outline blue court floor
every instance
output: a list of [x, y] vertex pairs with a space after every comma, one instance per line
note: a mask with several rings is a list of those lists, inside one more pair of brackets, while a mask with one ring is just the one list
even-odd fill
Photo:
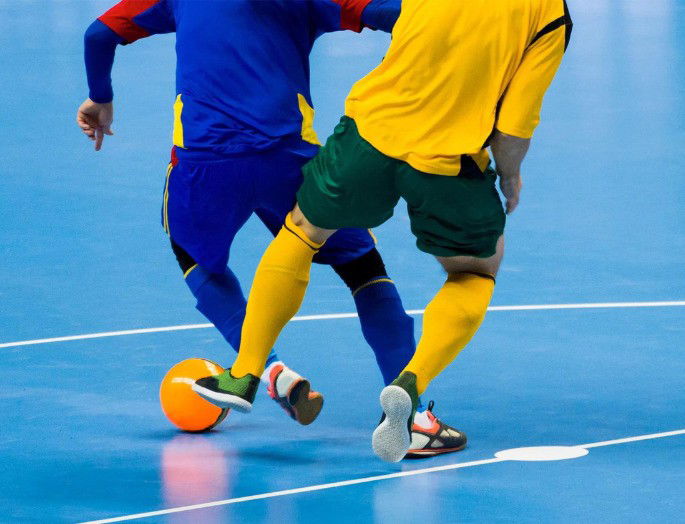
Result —
[[[156, 397], [160, 379], [172, 364], [195, 355], [229, 364], [234, 355], [213, 328], [182, 329], [206, 322], [194, 308], [158, 219], [170, 139], [174, 57], [172, 36], [156, 37], [119, 50], [114, 73], [116, 130], [97, 155], [74, 123], [76, 109], [87, 94], [81, 57], [82, 31], [111, 1], [0, 0], [0, 269], [0, 522], [80, 522], [114, 518], [128, 521], [185, 523], [260, 522], [486, 522], [682, 522], [685, 511], [685, 118], [685, 4], [680, 0], [568, 0], [575, 22], [572, 44], [546, 101], [543, 118], [525, 166], [522, 204], [508, 222], [507, 251], [489, 316], [471, 344], [427, 392], [439, 417], [469, 434], [469, 446], [459, 454], [389, 465], [374, 458], [369, 438], [379, 416], [380, 373], [354, 319], [334, 316], [354, 311], [349, 294], [329, 268], [317, 267], [301, 314], [316, 317], [291, 323], [279, 342], [279, 354], [327, 396], [324, 411], [312, 427], [297, 426], [262, 391], [251, 415], [231, 414], [218, 430], [206, 435], [180, 434], [163, 417]], [[381, 60], [389, 38], [378, 33], [328, 35], [320, 40], [312, 58], [318, 133], [325, 138], [341, 113], [347, 89]], [[409, 310], [422, 310], [443, 279], [435, 262], [415, 249], [405, 212], [400, 207], [395, 217], [376, 231], [380, 249]], [[246, 288], [269, 236], [257, 221], [249, 223], [234, 246], [232, 264]], [[495, 452], [512, 448], [556, 445], [585, 447], [590, 453], [575, 459], [532, 462], [495, 459]], [[96, 338], [59, 339], [67, 336], [106, 333]], [[135, 330], [167, 326], [171, 329], [142, 333]]]

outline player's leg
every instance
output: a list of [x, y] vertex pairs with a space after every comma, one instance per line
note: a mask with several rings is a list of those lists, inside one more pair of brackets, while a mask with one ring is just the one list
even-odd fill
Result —
[[[364, 337], [374, 352], [385, 386], [397, 377], [412, 357], [416, 347], [413, 318], [407, 315], [395, 285], [388, 275], [382, 258], [375, 246], [375, 240], [370, 231], [359, 229], [341, 229], [334, 234], [314, 257], [314, 262], [331, 265], [351, 291], [355, 303]], [[430, 402], [427, 408], [419, 402], [412, 429], [412, 438], [408, 457], [425, 457], [462, 450], [465, 446], [467, 439], [465, 434], [442, 421], [433, 414], [432, 408], [434, 403]], [[278, 198], [273, 198], [267, 207], [258, 209], [256, 213], [274, 235], [278, 233], [288, 208], [281, 206]]]
[[[375, 239], [368, 230], [356, 229], [341, 229], [331, 236], [313, 259], [314, 263], [330, 265], [347, 286], [351, 293], [357, 310], [363, 336], [373, 351], [385, 385], [389, 384], [406, 365], [414, 354], [416, 343], [414, 335], [414, 320], [406, 313], [395, 284], [389, 276], [382, 258], [375, 246]], [[257, 210], [257, 214], [264, 223], [276, 235], [282, 226], [284, 215], [268, 210]]]
[[[185, 281], [197, 301], [196, 307], [218, 330], [235, 351], [239, 349], [242, 326], [245, 315], [246, 302], [239, 281], [228, 266], [222, 274], [210, 272], [202, 268], [178, 245], [172, 239], [172, 248], [183, 272]], [[310, 424], [319, 415], [323, 402], [323, 397], [320, 393], [312, 391], [309, 381], [281, 361], [273, 349], [267, 358], [265, 371], [260, 380], [266, 385], [269, 396], [280, 405], [287, 414], [299, 423], [305, 425]]]
[[174, 153], [172, 157], [172, 166], [168, 173], [164, 196], [163, 223], [170, 237], [172, 249], [183, 273], [185, 282], [196, 300], [196, 308], [215, 325], [227, 342], [237, 350], [240, 343], [240, 332], [244, 316], [246, 301], [237, 278], [227, 266], [232, 242], [236, 234], [253, 212], [253, 197], [251, 187], [236, 161], [210, 162], [179, 160]]
[[[245, 223], [255, 209], [254, 186], [250, 170], [251, 166], [261, 161], [261, 157], [251, 160], [244, 155], [230, 160], [203, 162], [174, 161], [175, 166], [168, 175], [164, 201], [163, 222], [172, 239], [171, 243], [186, 283], [196, 299], [196, 308], [214, 324], [229, 344], [237, 351], [240, 345], [241, 330], [245, 315], [246, 301], [237, 278], [227, 265], [232, 242], [237, 232]], [[272, 349], [267, 358], [267, 364], [278, 369], [278, 374], [267, 373], [263, 378], [269, 392], [276, 391], [276, 383], [284, 395], [272, 395], [290, 416], [302, 424], [308, 424], [319, 414], [323, 397], [317, 393], [302, 395], [305, 388], [309, 393], [310, 383], [282, 363]], [[305, 406], [295, 409], [297, 399], [306, 398]]]
[[[374, 353], [385, 384], [389, 384], [400, 372], [411, 358], [416, 346], [414, 335], [414, 321], [405, 311], [394, 283], [389, 277], [380, 254], [377, 250], [375, 238], [368, 229], [347, 229], [336, 231], [313, 258], [313, 262], [332, 266], [351, 291], [357, 310], [363, 334]], [[291, 209], [297, 191], [302, 183], [301, 169], [305, 161], [301, 156], [283, 152], [278, 164], [282, 171], [276, 173], [272, 172], [260, 186], [260, 206], [255, 213], [275, 237], [283, 224], [285, 217]], [[289, 176], [285, 171], [286, 167], [291, 169]], [[423, 426], [434, 426], [430, 421]], [[427, 414], [423, 418], [431, 416]]]
[[[335, 270], [351, 290], [358, 313], [363, 335], [374, 352], [385, 386], [389, 385], [403, 370], [414, 354], [416, 348], [413, 318], [407, 315], [396, 287], [388, 275], [380, 253], [374, 248], [364, 253], [369, 237], [368, 233], [362, 230], [342, 229], [329, 239], [315, 258], [322, 257], [318, 261], [332, 263]], [[466, 446], [467, 438], [463, 432], [450, 426], [434, 415], [432, 401], [425, 407], [419, 400], [411, 430], [411, 444], [406, 457], [414, 458], [427, 457], [461, 450]]]
[[[171, 238], [171, 246], [183, 275], [186, 284], [196, 300], [196, 309], [206, 317], [217, 329], [232, 348], [236, 351], [240, 348], [240, 336], [247, 302], [237, 277], [229, 267], [225, 268], [223, 273], [212, 272], [203, 268], [179, 245]], [[267, 361], [268, 365], [279, 361], [277, 354], [272, 350]]]
[[[314, 263], [330, 265], [350, 290], [357, 309], [363, 335], [374, 353], [385, 384], [389, 384], [399, 373], [413, 356], [416, 345], [414, 334], [414, 321], [406, 312], [394, 283], [389, 276], [382, 258], [376, 247], [376, 240], [370, 230], [346, 228], [338, 231], [329, 238], [313, 259]], [[283, 174], [279, 173], [279, 179], [268, 184], [267, 197], [255, 214], [276, 237], [283, 224], [284, 218], [291, 209], [292, 201], [287, 195], [294, 197], [302, 182], [301, 168], [303, 162], [292, 155], [297, 160], [293, 165], [293, 183], [288, 186], [282, 181]], [[288, 166], [288, 159], [284, 158], [279, 164]]]
[[[326, 243], [319, 254], [325, 255], [322, 261], [332, 263], [332, 267], [348, 287], [352, 295], [358, 315], [363, 336], [373, 351], [385, 385], [389, 384], [399, 373], [414, 354], [416, 343], [414, 333], [414, 320], [406, 313], [401, 299], [394, 282], [388, 275], [381, 255], [373, 245], [370, 250], [349, 260], [350, 255], [356, 255], [352, 244], [348, 253], [336, 249], [342, 245], [351, 244], [355, 238], [367, 234], [362, 230], [349, 230], [345, 229], [338, 232]], [[326, 253], [327, 248], [336, 248]], [[359, 244], [364, 245], [361, 237]]]
[[[297, 226], [289, 213], [282, 229], [266, 250], [259, 263], [250, 293], [241, 335], [241, 346], [237, 357], [230, 369], [216, 377], [207, 377], [196, 381], [193, 390], [211, 402], [219, 406], [232, 408], [242, 412], [250, 412], [256, 391], [256, 384], [264, 371], [269, 353], [282, 329], [297, 312], [302, 302], [309, 280], [309, 274], [313, 256], [324, 243], [317, 243], [306, 234], [303, 228]], [[323, 242], [329, 232], [320, 229], [317, 235]], [[310, 224], [309, 231], [318, 231], [316, 227]]]
[[[244, 358], [238, 358], [232, 367], [222, 374], [215, 377], [207, 377], [196, 382], [193, 388], [200, 395], [217, 404], [231, 406], [240, 411], [249, 411], [256, 391], [256, 385], [264, 372], [269, 353], [277, 335], [270, 336], [269, 348], [262, 352], [264, 337], [281, 330], [272, 327], [268, 322], [264, 330], [248, 328], [248, 322], [244, 322], [241, 334], [241, 346], [259, 346], [260, 352], [256, 354], [250, 350], [242, 352]], [[302, 239], [306, 237], [289, 217], [283, 229], [283, 235], [278, 235], [263, 258], [259, 268], [264, 272], [266, 279], [255, 279], [253, 291], [261, 286], [273, 286], [277, 292], [254, 305], [252, 317], [271, 319], [272, 304], [282, 288], [284, 297], [299, 305], [296, 296], [298, 292], [303, 296], [306, 285], [299, 276], [302, 266], [296, 252]], [[309, 392], [309, 382], [272, 369], [267, 373], [274, 389], [271, 396], [278, 400], [284, 396], [295, 401], [298, 420], [305, 424], [314, 420], [321, 408], [322, 398], [320, 394]], [[265, 152], [250, 163], [250, 183], [255, 193], [254, 202], [255, 211], [260, 208], [262, 179], [268, 170], [273, 185], [279, 185], [284, 181], [276, 177], [282, 174], [287, 179], [290, 170], [279, 162], [278, 152]], [[282, 267], [270, 268], [270, 255], [275, 251], [279, 253], [284, 251], [287, 262]], [[294, 195], [299, 181], [297, 177], [292, 188], [281, 188], [283, 193], [291, 196], [286, 202], [286, 209], [294, 204]], [[279, 278], [289, 283], [293, 277], [292, 289], [279, 285]], [[298, 310], [296, 306], [292, 312], [287, 311], [283, 324]], [[246, 318], [251, 317], [249, 304], [246, 310]], [[312, 247], [302, 244], [308, 252]], [[308, 276], [308, 267], [305, 272], [305, 281]]]
[[503, 255], [504, 245], [503, 235], [504, 215], [499, 197], [494, 186], [495, 177], [492, 171], [481, 173], [476, 168], [463, 172], [457, 177], [441, 177], [417, 172], [408, 167], [401, 178], [402, 193], [408, 203], [413, 231], [420, 249], [436, 256], [448, 273], [447, 280], [427, 307], [424, 315], [422, 336], [414, 356], [393, 384], [383, 390], [380, 401], [387, 419], [374, 431], [373, 447], [376, 453], [385, 460], [396, 461], [403, 457], [408, 445], [407, 421], [411, 419], [417, 396], [424, 392], [429, 383], [453, 360], [475, 334], [484, 317], [494, 289], [494, 279]]
[[[298, 206], [286, 217], [285, 224], [264, 254], [256, 272], [249, 298], [239, 354], [230, 372], [235, 386], [217, 388], [216, 392], [208, 392], [203, 395], [215, 404], [249, 409], [252, 401], [242, 385], [262, 372], [268, 351], [285, 325], [298, 310], [307, 286], [313, 257], [337, 227], [338, 220], [348, 227], [364, 228], [376, 226], [389, 218], [399, 197], [387, 175], [390, 159], [382, 157], [366, 143], [369, 149], [360, 149], [357, 131], [350, 129], [350, 119], [344, 119], [316, 157], [304, 167], [304, 182], [298, 193]], [[340, 187], [339, 182], [350, 179], [350, 186], [360, 188], [357, 193], [336, 193], [335, 188]], [[364, 191], [363, 182], [375, 184], [374, 191]]]
[[[413, 434], [407, 435], [406, 424], [414, 419], [413, 412], [416, 408], [418, 395], [423, 394], [429, 383], [449, 365], [475, 334], [484, 319], [494, 288], [496, 273], [503, 254], [504, 238], [500, 237], [496, 254], [486, 259], [475, 259], [471, 257], [438, 257], [448, 275], [446, 281], [425, 309], [422, 334], [413, 357], [395, 381], [381, 392], [381, 405], [386, 417], [376, 429], [373, 436], [373, 447], [376, 454], [385, 460], [394, 462], [402, 459], [410, 447]], [[457, 430], [456, 438], [462, 434]]]
[[473, 337], [483, 321], [494, 290], [495, 278], [504, 253], [504, 236], [500, 236], [496, 245], [496, 253], [489, 258], [478, 258], [461, 256], [447, 257], [437, 257], [447, 274], [447, 278], [442, 287], [427, 306], [424, 314], [422, 335], [415, 354], [404, 370], [416, 376], [417, 393], [422, 394], [430, 383], [451, 362]]

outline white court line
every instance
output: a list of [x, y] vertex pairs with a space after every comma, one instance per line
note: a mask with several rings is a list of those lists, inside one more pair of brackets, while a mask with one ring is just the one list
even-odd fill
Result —
[[578, 446], [586, 449], [633, 442], [650, 439], [681, 435], [685, 434], [685, 429], [678, 430], [654, 434], [643, 435], [634, 437], [630, 437], [606, 441], [591, 443]]
[[[105, 332], [48, 338], [0, 343], [0, 348], [5, 348], [52, 343], [130, 335], [178, 331], [210, 328], [214, 326], [209, 323], [202, 323], [126, 330]], [[685, 307], [685, 301], [654, 301], [652, 302], [623, 302], [552, 304], [528, 305], [490, 306], [487, 311], [526, 311], [549, 310], [595, 309], [618, 308], [676, 307]], [[298, 316], [294, 317], [292, 321], [329, 320], [338, 319], [357, 318], [357, 313], [337, 313], [335, 314], [325, 314]], [[422, 315], [425, 310], [406, 310], [409, 315]]]
[[488, 459], [436, 467], [388, 474], [304, 487], [236, 498], [167, 509], [163, 510], [135, 514], [101, 520], [85, 522], [80, 524], [100, 524], [125, 521], [200, 509], [202, 509], [276, 497], [329, 489], [383, 480], [456, 469], [499, 462], [505, 460], [498, 458]]
[[[406, 471], [349, 480], [265, 493], [192, 505], [134, 514], [99, 520], [84, 522], [80, 524], [102, 524], [140, 519], [169, 514], [241, 503], [251, 501], [330, 489], [391, 479], [425, 474], [483, 465], [506, 461], [506, 459], [498, 458], [487, 459], [441, 466]], [[613, 445], [685, 434], [685, 429], [644, 435], [580, 445], [574, 447], [590, 448]]]

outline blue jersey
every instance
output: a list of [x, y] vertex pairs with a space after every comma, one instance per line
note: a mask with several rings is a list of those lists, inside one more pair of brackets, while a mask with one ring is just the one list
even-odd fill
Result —
[[[124, 0], [99, 18], [127, 44], [151, 34], [176, 32], [177, 70], [174, 135], [174, 143], [180, 150], [203, 151], [224, 155], [281, 146], [310, 156], [314, 154], [319, 143], [313, 128], [313, 112], [310, 91], [309, 55], [316, 39], [323, 33], [346, 29], [362, 31], [362, 14], [371, 0]], [[374, 0], [393, 23], [399, 13], [399, 0]]]

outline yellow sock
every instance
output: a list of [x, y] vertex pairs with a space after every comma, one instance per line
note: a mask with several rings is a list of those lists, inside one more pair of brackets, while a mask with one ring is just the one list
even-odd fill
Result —
[[422, 394], [430, 383], [458, 354], [466, 345], [477, 331], [485, 316], [494, 288], [494, 279], [470, 273], [454, 273], [449, 275], [446, 282], [427, 307], [424, 314], [422, 335], [414, 355], [404, 370], [416, 374], [418, 394]]
[[282, 329], [297, 312], [303, 300], [308, 283], [313, 256], [322, 245], [311, 241], [301, 229], [293, 223], [289, 213], [283, 227], [264, 253], [255, 274], [247, 305], [246, 314], [242, 329], [240, 350], [231, 370], [231, 374], [236, 377], [241, 377], [249, 373], [258, 377], [263, 373], [269, 353]]

